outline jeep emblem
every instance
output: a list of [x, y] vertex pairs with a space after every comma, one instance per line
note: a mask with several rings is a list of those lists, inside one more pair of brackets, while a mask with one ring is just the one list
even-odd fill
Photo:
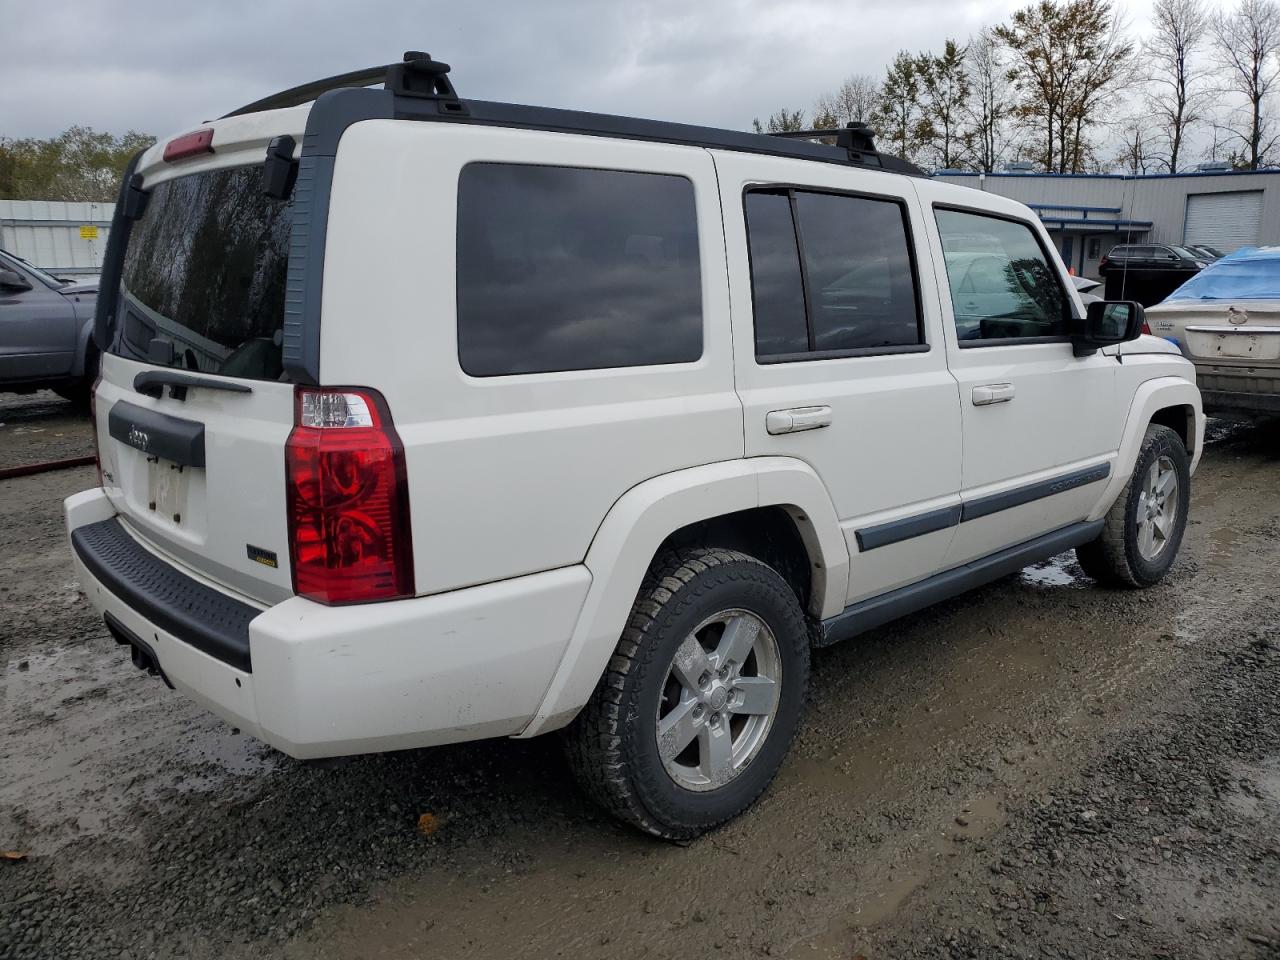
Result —
[[145, 452], [147, 448], [149, 438], [147, 433], [139, 429], [136, 425], [132, 425], [127, 437], [129, 443], [135, 447]]

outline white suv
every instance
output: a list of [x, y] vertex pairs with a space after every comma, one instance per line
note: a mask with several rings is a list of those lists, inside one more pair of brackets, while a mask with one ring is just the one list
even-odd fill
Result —
[[1141, 307], [1097, 302], [1085, 312], [1038, 219], [1020, 203], [921, 177], [910, 164], [876, 153], [865, 128], [826, 132], [834, 144], [456, 98], [445, 65], [417, 53], [379, 72], [380, 90], [362, 73], [284, 93], [145, 151], [127, 172], [110, 237], [95, 335], [104, 356], [95, 400], [102, 485], [65, 502], [75, 566], [87, 595], [137, 662], [226, 719], [294, 757], [316, 758], [566, 729], [569, 756], [587, 789], [623, 820], [661, 837], [691, 837], [743, 811], [774, 777], [800, 722], [812, 647], [833, 643], [1072, 547], [1089, 575], [1113, 585], [1144, 586], [1161, 579], [1178, 551], [1205, 426], [1191, 365], [1163, 340], [1138, 335]]

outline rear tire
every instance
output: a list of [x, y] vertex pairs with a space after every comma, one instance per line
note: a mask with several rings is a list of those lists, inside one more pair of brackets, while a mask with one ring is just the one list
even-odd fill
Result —
[[567, 731], [566, 744], [571, 766], [586, 793], [617, 818], [645, 832], [667, 839], [691, 839], [740, 814], [758, 798], [775, 776], [793, 740], [802, 710], [809, 674], [809, 641], [804, 615], [794, 592], [776, 571], [753, 557], [729, 549], [676, 550], [656, 560], [646, 577], [620, 641], [589, 703]]
[[1084, 572], [1100, 584], [1123, 588], [1146, 588], [1160, 581], [1175, 561], [1187, 520], [1190, 492], [1190, 459], [1181, 438], [1170, 428], [1158, 425], [1148, 425], [1131, 480], [1105, 516], [1103, 532], [1094, 540], [1077, 548], [1077, 557]]
[[98, 376], [99, 371], [100, 357], [97, 348], [90, 344], [85, 360], [82, 376], [75, 380], [53, 388], [56, 394], [80, 408], [88, 409], [91, 392]]

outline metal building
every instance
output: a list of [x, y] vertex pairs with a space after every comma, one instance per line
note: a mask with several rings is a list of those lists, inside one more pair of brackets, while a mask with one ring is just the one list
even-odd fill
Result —
[[0, 247], [57, 276], [97, 275], [100, 271], [114, 207], [114, 203], [104, 203], [0, 199]]
[[1166, 175], [1060, 175], [1014, 172], [984, 174], [948, 171], [936, 174], [938, 179], [992, 192], [1023, 202], [1036, 211], [1054, 239], [1065, 262], [1080, 275], [1098, 278], [1098, 261], [1114, 243], [1150, 241], [1156, 243], [1204, 243], [1228, 252], [1242, 246], [1280, 243], [1280, 170], [1247, 172], [1200, 172]]

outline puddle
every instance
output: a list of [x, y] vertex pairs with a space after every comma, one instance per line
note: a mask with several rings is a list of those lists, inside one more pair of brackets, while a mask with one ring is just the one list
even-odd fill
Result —
[[1020, 574], [1022, 581], [1039, 586], [1070, 586], [1082, 583], [1085, 578], [1073, 572], [1071, 568], [1075, 565], [1075, 552], [1066, 552], [1022, 570]]

